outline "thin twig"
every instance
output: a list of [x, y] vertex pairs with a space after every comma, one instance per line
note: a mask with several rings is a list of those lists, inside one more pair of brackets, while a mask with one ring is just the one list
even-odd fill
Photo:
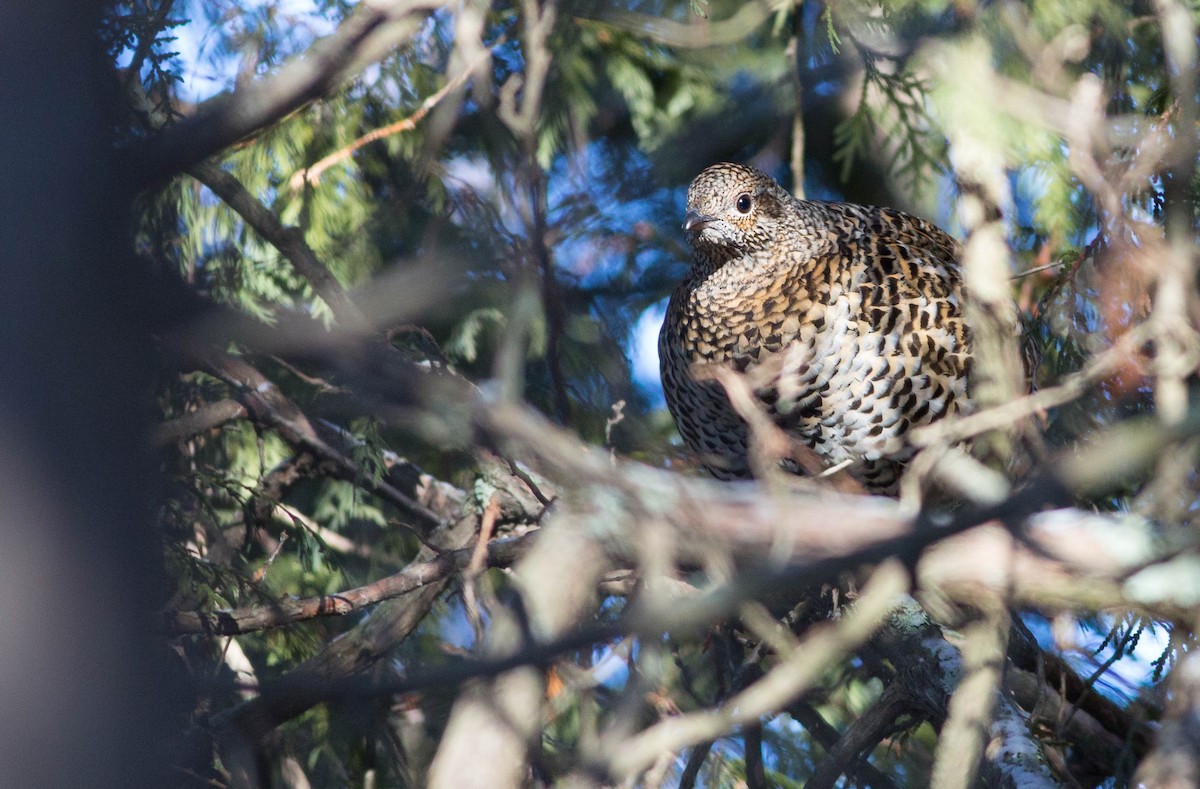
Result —
[[283, 504], [276, 504], [273, 509], [273, 514], [276, 519], [282, 520], [294, 527], [302, 528], [317, 538], [323, 546], [340, 553], [365, 558], [371, 557], [372, 552], [371, 547], [366, 545], [358, 544], [344, 535], [326, 527], [321, 526], [299, 510]]
[[244, 219], [248, 225], [279, 251], [310, 285], [315, 293], [328, 305], [338, 322], [352, 330], [362, 330], [366, 325], [363, 315], [331, 272], [320, 260], [304, 239], [302, 231], [298, 228], [285, 226], [279, 218], [263, 204], [233, 175], [211, 164], [198, 163], [187, 170], [191, 175], [210, 189]]
[[[179, 611], [163, 614], [162, 629], [172, 635], [195, 633], [234, 635], [275, 628], [319, 617], [344, 616], [382, 601], [398, 597], [425, 586], [445, 579], [469, 566], [478, 551], [474, 548], [445, 551], [429, 561], [413, 562], [400, 571], [366, 585], [334, 594], [302, 599], [284, 599], [272, 604], [213, 611]], [[498, 566], [507, 566], [526, 552], [535, 538], [535, 532], [521, 537], [491, 542], [484, 547], [483, 560]]]
[[844, 466], [829, 469], [815, 451], [784, 431], [772, 421], [760, 402], [755, 396], [747, 379], [726, 365], [708, 364], [694, 366], [693, 373], [698, 379], [711, 378], [720, 383], [735, 410], [747, 424], [750, 432], [750, 448], [751, 468], [758, 477], [768, 477], [779, 461], [785, 459], [792, 461], [809, 477], [828, 479], [830, 488], [847, 493], [864, 493], [862, 486], [849, 473], [842, 473]]
[[1012, 276], [1010, 280], [1017, 280], [1025, 277], [1034, 274], [1063, 267], [1072, 261], [1065, 260], [1034, 267], [1020, 272]]
[[479, 610], [475, 583], [478, 577], [485, 568], [485, 562], [488, 552], [489, 543], [500, 508], [499, 498], [492, 496], [485, 507], [481, 516], [479, 533], [469, 562], [463, 574], [462, 585], [464, 607], [475, 634], [476, 643], [483, 643], [484, 637], [483, 620]]
[[[801, 701], [788, 706], [787, 713], [802, 725], [827, 752], [838, 746], [842, 738], [838, 731], [823, 718], [817, 709], [807, 702]], [[861, 759], [855, 763], [849, 765], [846, 771], [850, 777], [856, 777], [860, 783], [866, 783], [874, 789], [896, 789], [893, 781], [868, 761]]]
[[1086, 393], [1089, 389], [1128, 362], [1131, 355], [1137, 352], [1151, 335], [1151, 327], [1143, 323], [1126, 333], [1111, 347], [1092, 358], [1084, 368], [1068, 376], [1059, 384], [1002, 404], [966, 416], [942, 420], [930, 425], [914, 429], [908, 435], [908, 440], [917, 447], [926, 447], [941, 443], [954, 444], [985, 432], [1005, 428], [1025, 417], [1071, 402]]
[[799, 648], [759, 680], [715, 709], [670, 718], [652, 726], [632, 739], [615, 747], [608, 759], [615, 776], [632, 778], [649, 765], [662, 753], [676, 751], [690, 744], [701, 742], [725, 735], [734, 728], [786, 705], [801, 695], [836, 661], [869, 638], [909, 582], [907, 573], [896, 563], [881, 566], [871, 577], [853, 610], [836, 624], [831, 623], [814, 626], [802, 640]]
[[806, 789], [827, 789], [834, 786], [843, 774], [854, 775], [865, 762], [866, 755], [881, 741], [896, 730], [898, 721], [915, 712], [900, 683], [887, 686], [881, 696], [840, 735], [832, 745], [827, 744], [826, 755], [805, 784]]
[[195, 347], [189, 350], [207, 368], [233, 388], [236, 397], [246, 408], [255, 421], [273, 429], [293, 446], [310, 452], [331, 465], [339, 477], [350, 481], [392, 503], [418, 520], [424, 528], [413, 530], [423, 540], [423, 531], [441, 524], [443, 519], [427, 507], [383, 480], [376, 481], [343, 452], [329, 445], [317, 432], [301, 409], [259, 371], [243, 359], [219, 353], [209, 348]]
[[429, 95], [414, 112], [405, 118], [375, 129], [359, 137], [349, 144], [322, 158], [313, 164], [293, 174], [288, 182], [289, 188], [295, 192], [303, 187], [305, 183], [314, 186], [319, 183], [321, 175], [332, 166], [348, 159], [357, 151], [369, 143], [414, 129], [447, 95], [463, 86], [474, 72], [493, 51], [505, 41], [505, 37], [501, 36], [496, 43], [433, 94]]
[[134, 192], [153, 186], [273, 124], [312, 101], [330, 93], [344, 81], [419, 32], [424, 17], [444, 3], [427, 0], [376, 0], [360, 4], [332, 35], [319, 40], [269, 78], [248, 82], [203, 104], [195, 114], [127, 152], [128, 187]]
[[254, 571], [251, 577], [251, 582], [255, 584], [261, 584], [270, 568], [281, 551], [289, 536], [287, 532], [283, 532], [273, 548], [262, 565]]

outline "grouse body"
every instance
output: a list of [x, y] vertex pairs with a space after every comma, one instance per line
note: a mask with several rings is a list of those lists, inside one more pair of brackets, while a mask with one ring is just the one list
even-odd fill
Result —
[[747, 423], [736, 413], [720, 384], [702, 374], [705, 364], [726, 365], [745, 375], [762, 407], [777, 425], [812, 448], [829, 466], [849, 461], [849, 472], [870, 490], [894, 495], [903, 466], [914, 452], [903, 439], [908, 430], [957, 412], [966, 406], [971, 339], [961, 316], [960, 246], [937, 226], [899, 211], [844, 203], [797, 200], [759, 169], [728, 163], [707, 168], [690, 184], [684, 228], [695, 253], [691, 271], [672, 294], [658, 343], [665, 397], [683, 439], [719, 478], [751, 477]]

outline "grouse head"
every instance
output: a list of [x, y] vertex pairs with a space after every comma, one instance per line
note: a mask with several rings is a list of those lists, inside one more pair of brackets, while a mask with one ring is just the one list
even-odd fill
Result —
[[689, 185], [686, 216], [683, 227], [700, 261], [723, 262], [733, 258], [752, 254], [770, 248], [776, 238], [783, 216], [794, 199], [766, 174], [752, 167], [729, 163], [721, 163], [705, 169]]

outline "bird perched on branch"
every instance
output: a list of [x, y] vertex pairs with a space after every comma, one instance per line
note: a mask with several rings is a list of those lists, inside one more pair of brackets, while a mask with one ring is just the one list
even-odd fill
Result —
[[[667, 403], [684, 440], [718, 478], [753, 477], [766, 437], [783, 435], [808, 447], [826, 466], [843, 465], [868, 490], [894, 496], [903, 467], [915, 451], [903, 441], [908, 431], [957, 412], [967, 404], [971, 345], [961, 311], [962, 288], [956, 241], [934, 225], [900, 211], [842, 203], [797, 200], [761, 170], [726, 162], [704, 170], [689, 187], [684, 229], [695, 254], [691, 271], [672, 294], [659, 339], [660, 366]], [[772, 456], [794, 471], [813, 471], [784, 451]], [[748, 427], [757, 421], [769, 426], [765, 431]]]

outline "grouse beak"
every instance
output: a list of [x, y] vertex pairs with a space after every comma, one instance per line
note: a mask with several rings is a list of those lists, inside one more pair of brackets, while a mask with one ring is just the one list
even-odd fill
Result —
[[685, 220], [682, 226], [685, 231], [702, 230], [709, 224], [717, 220], [713, 217], [693, 210], [688, 210], [685, 216]]

